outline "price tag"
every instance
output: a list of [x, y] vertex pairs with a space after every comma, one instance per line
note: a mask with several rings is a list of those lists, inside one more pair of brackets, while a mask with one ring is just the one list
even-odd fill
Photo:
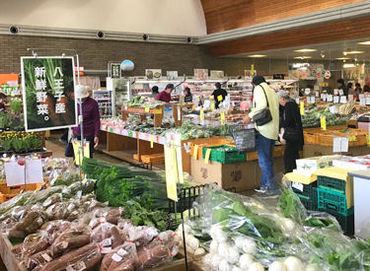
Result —
[[133, 137], [133, 132], [131, 131], [129, 131], [128, 134], [129, 137]]
[[113, 127], [109, 127], [109, 132], [112, 133], [114, 132], [114, 128]]
[[221, 95], [220, 94], [217, 98], [217, 99], [219, 102], [223, 101], [223, 96]]
[[333, 95], [327, 95], [327, 102], [332, 102], [333, 100]]
[[303, 115], [305, 114], [304, 102], [300, 102], [300, 114]]
[[303, 192], [304, 188], [303, 184], [301, 183], [296, 182], [292, 182], [291, 185], [291, 187], [296, 189], [302, 192]]
[[162, 109], [156, 109], [155, 111], [154, 109], [154, 114], [162, 114]]
[[368, 133], [366, 136], [367, 142], [367, 146], [369, 146], [370, 148], [370, 136]]
[[150, 147], [153, 148], [154, 146], [154, 136], [152, 135], [150, 135]]
[[334, 89], [334, 91], [333, 91], [335, 96], [337, 96], [339, 94], [339, 90], [338, 89]]
[[349, 140], [349, 138], [347, 137], [334, 137], [333, 140], [333, 152], [348, 152]]
[[225, 113], [223, 112], [220, 113], [221, 120], [221, 124], [224, 125], [225, 125]]
[[308, 88], [305, 89], [305, 94], [308, 95], [310, 94], [311, 90]]
[[47, 262], [49, 262], [53, 260], [47, 253], [45, 253], [41, 255]]
[[349, 102], [351, 99], [352, 101], [354, 97], [353, 96], [353, 95], [349, 94], [348, 97]]
[[347, 97], [345, 96], [341, 96], [340, 99], [340, 103], [344, 104], [347, 103]]
[[339, 103], [339, 96], [334, 96], [334, 101], [332, 102], [336, 103]]
[[114, 130], [115, 135], [116, 134], [120, 134], [121, 132], [120, 128], [116, 127]]
[[199, 146], [197, 145], [194, 146], [194, 147], [193, 157], [196, 161], [198, 157], [198, 150]]
[[319, 97], [320, 94], [319, 91], [315, 91], [315, 97]]
[[338, 94], [339, 92], [339, 96], [343, 96], [344, 94], [344, 93], [343, 89], [339, 89]]
[[208, 164], [209, 162], [210, 157], [211, 153], [211, 149], [209, 147], [206, 151], [205, 158], [205, 163]]
[[149, 113], [150, 112], [150, 108], [146, 107], [145, 110], [146, 113]]
[[211, 105], [211, 110], [214, 111], [215, 109], [215, 103], [213, 102], [211, 102], [210, 107]]
[[320, 117], [320, 122], [321, 128], [322, 130], [326, 130], [326, 117], [324, 116], [322, 117]]
[[204, 114], [203, 110], [204, 109], [200, 110], [200, 121], [203, 121], [204, 119]]
[[357, 137], [355, 136], [350, 136], [349, 139], [350, 142], [354, 142], [357, 141]]

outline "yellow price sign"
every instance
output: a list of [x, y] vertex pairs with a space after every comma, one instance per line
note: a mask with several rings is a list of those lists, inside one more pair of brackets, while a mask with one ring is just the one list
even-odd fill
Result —
[[211, 102], [211, 110], [214, 111], [215, 109], [215, 103], [213, 102]]
[[152, 135], [150, 135], [150, 147], [153, 148], [154, 148], [154, 136]]
[[300, 114], [303, 115], [305, 114], [304, 102], [300, 102]]
[[366, 135], [367, 140], [367, 144], [370, 148], [370, 135], [368, 135], [370, 134]]
[[198, 150], [199, 146], [197, 145], [194, 146], [193, 157], [196, 161], [198, 157]]
[[223, 96], [221, 95], [220, 94], [217, 98], [217, 99], [219, 102], [223, 101]]
[[150, 112], [150, 108], [146, 107], [145, 110], [146, 113], [149, 113]]
[[155, 111], [154, 109], [154, 114], [162, 114], [162, 109], [156, 109]]
[[225, 125], [225, 113], [223, 112], [220, 113], [221, 120], [221, 124], [224, 125]]
[[355, 136], [350, 136], [349, 139], [350, 143], [351, 142], [357, 141], [357, 137]]
[[326, 117], [324, 116], [325, 117], [320, 117], [320, 122], [321, 128], [322, 130], [326, 130]]
[[209, 162], [210, 157], [211, 153], [212, 150], [209, 148], [206, 150], [205, 159], [205, 163], [208, 164]]
[[204, 109], [200, 110], [200, 121], [203, 121], [204, 119], [204, 114], [203, 110]]

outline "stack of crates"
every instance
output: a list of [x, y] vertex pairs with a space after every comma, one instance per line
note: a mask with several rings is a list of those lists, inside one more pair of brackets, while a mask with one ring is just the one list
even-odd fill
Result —
[[291, 187], [292, 189], [300, 199], [302, 204], [304, 205], [307, 210], [317, 211], [318, 210], [317, 201], [317, 181], [314, 182], [310, 184], [304, 184], [296, 182], [291, 182]]
[[326, 176], [318, 176], [317, 181], [318, 189], [317, 187], [318, 197], [318, 210], [327, 212], [335, 217], [338, 221], [341, 226], [344, 233], [350, 236], [354, 234], [354, 215], [353, 196], [351, 198], [351, 193], [353, 194], [353, 191], [349, 185], [348, 186], [346, 180], [339, 179]]

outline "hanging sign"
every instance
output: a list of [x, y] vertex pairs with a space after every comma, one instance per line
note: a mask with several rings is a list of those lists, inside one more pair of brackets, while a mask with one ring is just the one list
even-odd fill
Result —
[[75, 86], [74, 63], [73, 57], [21, 57], [22, 84], [23, 86], [24, 118], [26, 131], [37, 131], [57, 129], [73, 127], [77, 125], [77, 103], [75, 97]]
[[110, 66], [110, 73], [112, 78], [120, 78], [121, 76], [121, 64], [119, 63], [111, 63]]

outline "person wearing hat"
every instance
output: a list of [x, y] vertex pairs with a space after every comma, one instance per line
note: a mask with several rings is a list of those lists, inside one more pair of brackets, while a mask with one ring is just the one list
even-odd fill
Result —
[[173, 91], [174, 87], [174, 85], [172, 84], [167, 84], [167, 85], [164, 91], [161, 92], [157, 95], [156, 100], [162, 101], [168, 103], [171, 101], [171, 92]]
[[[100, 116], [98, 103], [93, 99], [89, 97], [89, 91], [91, 87], [87, 86], [80, 85], [76, 87], [76, 99], [81, 99], [82, 103], [83, 128], [83, 136], [85, 140], [89, 142], [90, 148], [90, 157], [92, 157], [94, 148], [96, 149], [99, 143], [99, 137], [98, 139], [100, 128]], [[81, 138], [81, 131], [80, 126], [72, 128], [72, 135], [80, 140]], [[80, 115], [80, 105], [78, 102], [77, 108], [78, 116]]]
[[253, 120], [258, 118], [259, 113], [263, 112], [269, 109], [271, 116], [271, 120], [262, 125], [255, 124], [256, 134], [256, 147], [258, 155], [258, 162], [262, 172], [261, 181], [261, 186], [259, 189], [255, 189], [256, 192], [272, 194], [276, 192], [276, 183], [274, 182], [273, 159], [273, 150], [275, 142], [278, 138], [279, 132], [279, 104], [278, 97], [274, 90], [269, 87], [263, 76], [256, 76], [252, 78], [253, 92], [253, 109], [244, 119], [244, 123], [247, 124]]
[[282, 131], [280, 137], [281, 141], [285, 141], [284, 162], [285, 169], [285, 173], [292, 172], [296, 167], [296, 159], [299, 159], [299, 151], [303, 149], [304, 141], [303, 130], [300, 112], [299, 108], [296, 102], [292, 99], [289, 96], [283, 89], [278, 92], [280, 108], [280, 126]]

